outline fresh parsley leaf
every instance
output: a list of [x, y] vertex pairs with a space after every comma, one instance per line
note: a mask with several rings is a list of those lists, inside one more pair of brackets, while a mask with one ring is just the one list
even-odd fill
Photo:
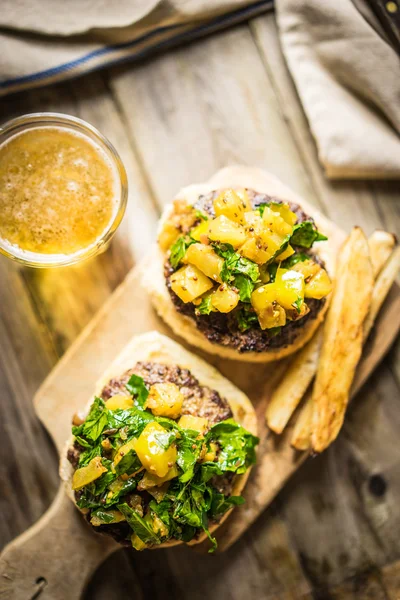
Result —
[[[106, 428], [108, 420], [107, 412], [104, 401], [101, 398], [95, 397], [94, 401], [91, 406], [90, 411], [82, 427], [79, 428], [82, 436], [89, 440], [96, 442], [102, 433], [102, 431]], [[75, 433], [73, 428], [74, 435], [79, 432]]]
[[233, 284], [239, 291], [239, 297], [241, 302], [250, 303], [251, 299], [251, 295], [253, 291], [255, 286], [253, 282], [247, 277], [239, 274], [235, 276]]
[[258, 265], [234, 251], [233, 247], [229, 244], [222, 244], [216, 243], [212, 245], [214, 250], [219, 256], [224, 257], [225, 261], [220, 274], [222, 281], [229, 284], [234, 279], [235, 275], [245, 275], [253, 282], [258, 281], [260, 276]]
[[260, 214], [260, 216], [263, 216], [264, 212], [266, 207], [269, 206], [269, 203], [262, 203], [258, 205], [255, 210], [258, 210]]
[[143, 408], [149, 394], [149, 392], [144, 382], [143, 378], [137, 375], [133, 374], [126, 385], [127, 390], [131, 393], [134, 398], [134, 405]]
[[235, 312], [235, 316], [238, 324], [239, 330], [243, 332], [258, 324], [258, 319], [256, 314], [253, 309], [249, 306], [245, 305]]
[[106, 511], [101, 508], [98, 509], [93, 511], [92, 510], [91, 516], [93, 517], [94, 516], [104, 524], [110, 524], [116, 522], [116, 520], [115, 516], [112, 512]]
[[202, 221], [207, 221], [209, 219], [208, 215], [203, 212], [199, 210], [196, 210], [195, 212], [195, 216], [199, 219], [204, 220]]
[[180, 236], [171, 247], [169, 260], [171, 265], [173, 269], [177, 269], [179, 265], [184, 257], [187, 249], [191, 245], [197, 241], [187, 236]]
[[259, 439], [246, 430], [232, 419], [229, 419], [212, 426], [207, 435], [207, 440], [212, 440], [217, 441], [220, 447], [217, 464], [224, 471], [230, 471], [240, 474], [245, 472], [250, 465], [256, 461], [255, 446], [259, 443]]
[[267, 267], [270, 278], [270, 280], [269, 282], [271, 283], [275, 281], [276, 274], [278, 267], [278, 263], [274, 262], [272, 263], [270, 263]]
[[293, 245], [298, 246], [306, 248], [311, 248], [314, 242], [327, 240], [328, 238], [319, 232], [311, 221], [305, 221], [294, 226], [293, 233], [290, 240], [292, 246]]
[[269, 337], [275, 337], [280, 334], [282, 328], [280, 327], [282, 326], [279, 326], [271, 328], [267, 329]]
[[198, 432], [192, 432], [195, 434], [193, 438], [186, 434], [179, 440], [177, 440], [177, 463], [183, 472], [179, 479], [183, 483], [188, 482], [194, 476], [194, 469], [199, 458], [202, 446], [202, 440], [195, 439], [198, 437]]
[[160, 539], [156, 533], [153, 530], [151, 522], [148, 522], [135, 511], [126, 503], [118, 504], [118, 509], [125, 517], [128, 523], [132, 529], [143, 542], [147, 544], [160, 544]]
[[242, 496], [231, 496], [227, 498], [222, 493], [214, 493], [210, 509], [210, 515], [213, 519], [221, 516], [228, 510], [234, 506], [242, 505], [245, 501]]
[[130, 449], [122, 458], [115, 467], [115, 471], [117, 475], [123, 474], [125, 473], [129, 475], [139, 470], [142, 466], [140, 461], [136, 453], [133, 449]]
[[282, 268], [290, 269], [293, 266], [299, 262], [304, 262], [305, 260], [309, 260], [310, 258], [307, 254], [303, 253], [297, 253], [296, 251], [296, 253], [286, 259], [281, 264]]
[[303, 299], [299, 297], [298, 297], [296, 301], [293, 304], [293, 305], [296, 309], [298, 313], [299, 314], [300, 314], [302, 305], [303, 303]]
[[202, 315], [202, 314], [206, 315], [210, 314], [213, 310], [211, 300], [211, 295], [210, 295], [203, 297], [200, 304], [195, 308], [195, 314], [198, 315]]

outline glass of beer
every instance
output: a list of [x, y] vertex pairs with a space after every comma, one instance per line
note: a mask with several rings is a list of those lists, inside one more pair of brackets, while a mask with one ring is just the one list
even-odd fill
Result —
[[0, 253], [28, 266], [41, 267], [50, 267], [70, 265], [97, 254], [106, 248], [122, 219], [127, 203], [127, 178], [125, 169], [117, 152], [110, 142], [94, 127], [80, 119], [68, 115], [53, 113], [36, 113], [19, 117], [0, 126]]

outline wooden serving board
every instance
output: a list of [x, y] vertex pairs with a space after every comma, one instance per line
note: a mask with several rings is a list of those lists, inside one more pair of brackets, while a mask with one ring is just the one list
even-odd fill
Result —
[[[145, 263], [130, 272], [124, 282], [114, 293], [51, 373], [35, 396], [34, 403], [38, 416], [51, 435], [60, 453], [64, 451], [65, 442], [70, 437], [71, 415], [86, 405], [93, 392], [96, 381], [133, 335], [152, 330], [157, 330], [178, 340], [156, 315], [151, 306], [145, 290], [140, 286], [141, 270], [147, 268]], [[36, 524], [8, 545], [0, 558], [0, 597], [6, 599], [30, 598], [35, 582], [47, 581], [40, 599], [62, 600], [79, 598], [93, 572], [108, 555], [120, 547], [114, 541], [93, 532], [61, 488], [51, 507]], [[217, 532], [220, 552], [234, 543], [265, 509], [288, 479], [306, 458], [307, 454], [294, 451], [290, 446], [291, 427], [281, 436], [272, 435], [265, 426], [264, 414], [272, 389], [286, 369], [287, 361], [265, 365], [225, 360], [199, 353], [202, 357], [212, 363], [248, 395], [255, 405], [259, 420], [260, 443], [257, 462], [245, 490], [246, 503], [235, 510], [227, 521]], [[392, 344], [400, 327], [400, 289], [394, 285], [382, 310], [358, 368], [354, 389], [354, 394], [358, 391]], [[214, 186], [221, 185], [221, 172], [210, 181]], [[228, 169], [223, 171], [223, 179], [237, 175]], [[208, 550], [205, 545], [196, 547], [200, 551]], [[250, 185], [244, 180], [241, 185]], [[257, 188], [262, 191], [261, 183]]]

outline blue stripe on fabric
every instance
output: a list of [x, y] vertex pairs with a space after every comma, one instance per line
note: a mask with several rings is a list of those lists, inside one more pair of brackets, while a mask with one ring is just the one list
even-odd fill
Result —
[[[71, 71], [75, 68], [88, 62], [94, 58], [101, 56], [105, 56], [124, 49], [133, 48], [137, 45], [161, 33], [178, 28], [184, 27], [183, 24], [167, 26], [158, 28], [132, 41], [113, 45], [98, 49], [84, 56], [69, 62], [47, 70], [11, 79], [0, 83], [0, 89], [3, 89], [20, 84], [38, 81], [65, 72]], [[141, 50], [135, 54], [126, 56], [116, 60], [107, 62], [107, 66], [124, 63], [136, 58], [142, 58], [154, 51], [185, 41], [192, 39], [208, 32], [222, 25], [227, 21], [238, 20], [236, 19], [244, 20], [245, 16], [263, 8], [266, 10], [273, 7], [274, 0], [262, 0], [247, 7], [216, 18], [209, 23], [205, 24], [186, 32], [174, 36]], [[99, 64], [78, 74], [82, 75], [102, 68], [105, 65]]]

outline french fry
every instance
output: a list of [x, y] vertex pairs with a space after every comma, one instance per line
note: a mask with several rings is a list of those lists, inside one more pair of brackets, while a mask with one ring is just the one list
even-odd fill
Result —
[[266, 410], [266, 419], [268, 427], [279, 435], [283, 431], [314, 377], [316, 372], [321, 341], [321, 331], [319, 330], [313, 338], [300, 350], [291, 363], [282, 380], [274, 392]]
[[300, 411], [295, 423], [291, 440], [291, 445], [296, 449], [300, 451], [310, 450], [311, 444], [311, 437], [313, 413], [312, 393], [310, 392], [304, 397], [304, 403]]
[[364, 323], [364, 329], [363, 333], [364, 341], [367, 339], [371, 329], [382, 305], [391, 287], [395, 280], [400, 269], [400, 245], [394, 251], [380, 273], [373, 288], [370, 310]]
[[368, 243], [364, 233], [359, 227], [354, 227], [339, 254], [336, 283], [325, 324], [320, 356], [313, 392], [313, 414], [311, 444], [314, 452], [322, 452], [337, 436], [342, 425], [349, 397], [349, 393], [355, 370], [361, 355], [363, 339], [363, 323], [368, 313], [371, 301], [373, 284], [373, 272]]
[[389, 258], [396, 244], [396, 238], [394, 235], [383, 230], [375, 230], [368, 239], [373, 270], [374, 279], [376, 279], [385, 264]]
[[[371, 303], [369, 312], [363, 326], [363, 338], [364, 344], [367, 339], [373, 324], [386, 297], [400, 269], [400, 245], [392, 254], [386, 264], [381, 271], [375, 282], [372, 293]], [[312, 395], [308, 393], [295, 424], [291, 440], [291, 445], [298, 450], [308, 450], [311, 446], [311, 438], [312, 422], [311, 418], [312, 410]], [[370, 244], [371, 237], [369, 241], [372, 262], [374, 262], [374, 258], [376, 251], [380, 252], [379, 246]]]

